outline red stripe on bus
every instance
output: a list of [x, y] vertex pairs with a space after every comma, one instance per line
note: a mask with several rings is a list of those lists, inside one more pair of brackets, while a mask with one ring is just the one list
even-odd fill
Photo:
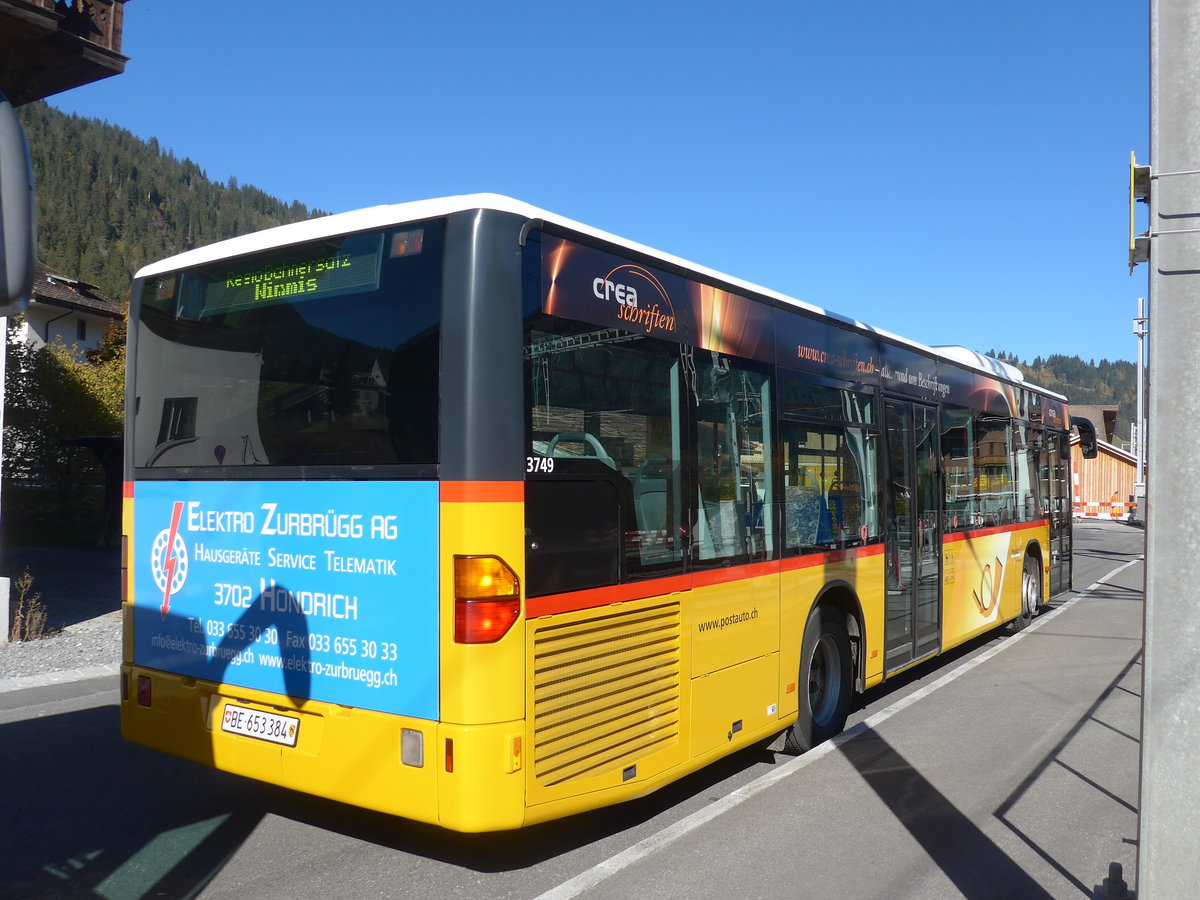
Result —
[[132, 499], [134, 496], [134, 483], [130, 481], [123, 482], [123, 497], [126, 499]]
[[582, 610], [688, 590], [691, 586], [691, 575], [678, 575], [663, 578], [532, 598], [526, 599], [526, 617], [531, 618]]
[[820, 553], [786, 559], [695, 571], [689, 575], [678, 575], [644, 581], [526, 599], [526, 617], [531, 618], [578, 611], [690, 590], [698, 588], [776, 574], [781, 571], [789, 571], [883, 554], [883, 543], [866, 547]]
[[780, 570], [780, 563], [777, 559], [773, 561], [693, 571], [692, 576], [692, 587], [701, 587], [732, 582], [755, 577], [777, 574]]
[[1013, 532], [1045, 526], [1049, 524], [1048, 520], [1043, 519], [1025, 523], [1005, 525], [973, 530], [949, 533], [944, 535], [943, 542], [945, 544], [983, 537], [991, 535]]
[[877, 543], [863, 547], [831, 551], [788, 558], [783, 561], [783, 571], [791, 571], [848, 561], [853, 559], [866, 558], [883, 554], [885, 544]]
[[524, 481], [441, 481], [440, 486], [440, 502], [454, 502], [458, 503], [475, 502], [509, 502], [518, 503], [524, 501]]

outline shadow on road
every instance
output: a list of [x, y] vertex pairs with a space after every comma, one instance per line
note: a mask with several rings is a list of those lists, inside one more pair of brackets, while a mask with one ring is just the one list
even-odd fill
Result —
[[[1098, 715], [1100, 710], [1116, 692], [1130, 694], [1140, 706], [1141, 696], [1122, 684], [1140, 663], [1143, 654], [1140, 648], [1095, 701], [1075, 723], [1063, 738], [1051, 749], [995, 811], [995, 816], [1022, 841], [1086, 895], [1091, 893], [1090, 888], [1053, 857], [1035, 837], [1027, 833], [1013, 818], [1012, 813], [1019, 803], [1053, 765], [1058, 767], [1087, 788], [1102, 795], [1110, 801], [1136, 815], [1138, 811], [1133, 805], [1087, 775], [1064, 761], [1065, 750], [1078, 740], [1086, 725], [1097, 725], [1134, 744], [1140, 744], [1140, 738], [1117, 728]], [[1082, 753], [1082, 759], [1090, 758], [1087, 753]]]
[[464, 835], [259, 783], [123, 742], [115, 692], [111, 704], [0, 725], [0, 763], [9, 774], [0, 821], [0, 831], [10, 839], [0, 843], [0, 896], [31, 898], [182, 898], [196, 896], [243, 846], [267, 817], [277, 816], [388, 848], [484, 873], [519, 870], [626, 831], [756, 765], [775, 762], [775, 754], [763, 747], [745, 750], [640, 800], [513, 832], [485, 835]]
[[24, 898], [191, 897], [233, 853], [263, 818], [259, 786], [126, 744], [120, 739], [115, 695], [114, 704], [0, 725], [0, 764], [8, 775], [0, 829], [8, 838], [0, 845], [1, 895]]
[[841, 752], [961, 893], [965, 897], [1019, 897], [1033, 899], [1051, 896], [878, 733], [868, 732], [842, 745]]
[[[462, 834], [305, 795], [280, 791], [269, 812], [355, 839], [482, 873], [497, 873], [523, 870], [628, 831], [716, 788], [721, 782], [757, 765], [774, 763], [779, 756], [765, 747], [745, 749], [646, 797], [515, 831], [484, 834]], [[718, 791], [707, 800], [716, 801], [725, 791]]]

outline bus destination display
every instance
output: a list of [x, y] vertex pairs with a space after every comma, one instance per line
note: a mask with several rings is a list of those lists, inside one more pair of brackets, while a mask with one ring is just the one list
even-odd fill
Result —
[[259, 258], [251, 268], [228, 269], [222, 278], [214, 278], [205, 285], [204, 296], [205, 316], [255, 307], [377, 289], [379, 284], [382, 236], [372, 235], [369, 239], [346, 242], [339, 250], [324, 245], [302, 255], [294, 254], [265, 263]]

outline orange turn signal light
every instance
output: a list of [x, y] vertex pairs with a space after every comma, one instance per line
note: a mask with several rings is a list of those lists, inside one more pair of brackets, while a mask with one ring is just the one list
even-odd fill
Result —
[[520, 586], [516, 573], [497, 556], [454, 556], [455, 612], [455, 642], [460, 643], [493, 643], [505, 635], [520, 615]]

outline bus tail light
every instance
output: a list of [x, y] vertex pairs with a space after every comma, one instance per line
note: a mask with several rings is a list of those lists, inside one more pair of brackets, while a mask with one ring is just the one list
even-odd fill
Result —
[[500, 558], [493, 556], [454, 556], [455, 617], [455, 642], [471, 644], [496, 642], [506, 634], [520, 615], [520, 594], [519, 581], [514, 571]]
[[139, 675], [137, 679], [137, 701], [140, 706], [149, 708], [152, 704], [152, 684], [149, 676]]

